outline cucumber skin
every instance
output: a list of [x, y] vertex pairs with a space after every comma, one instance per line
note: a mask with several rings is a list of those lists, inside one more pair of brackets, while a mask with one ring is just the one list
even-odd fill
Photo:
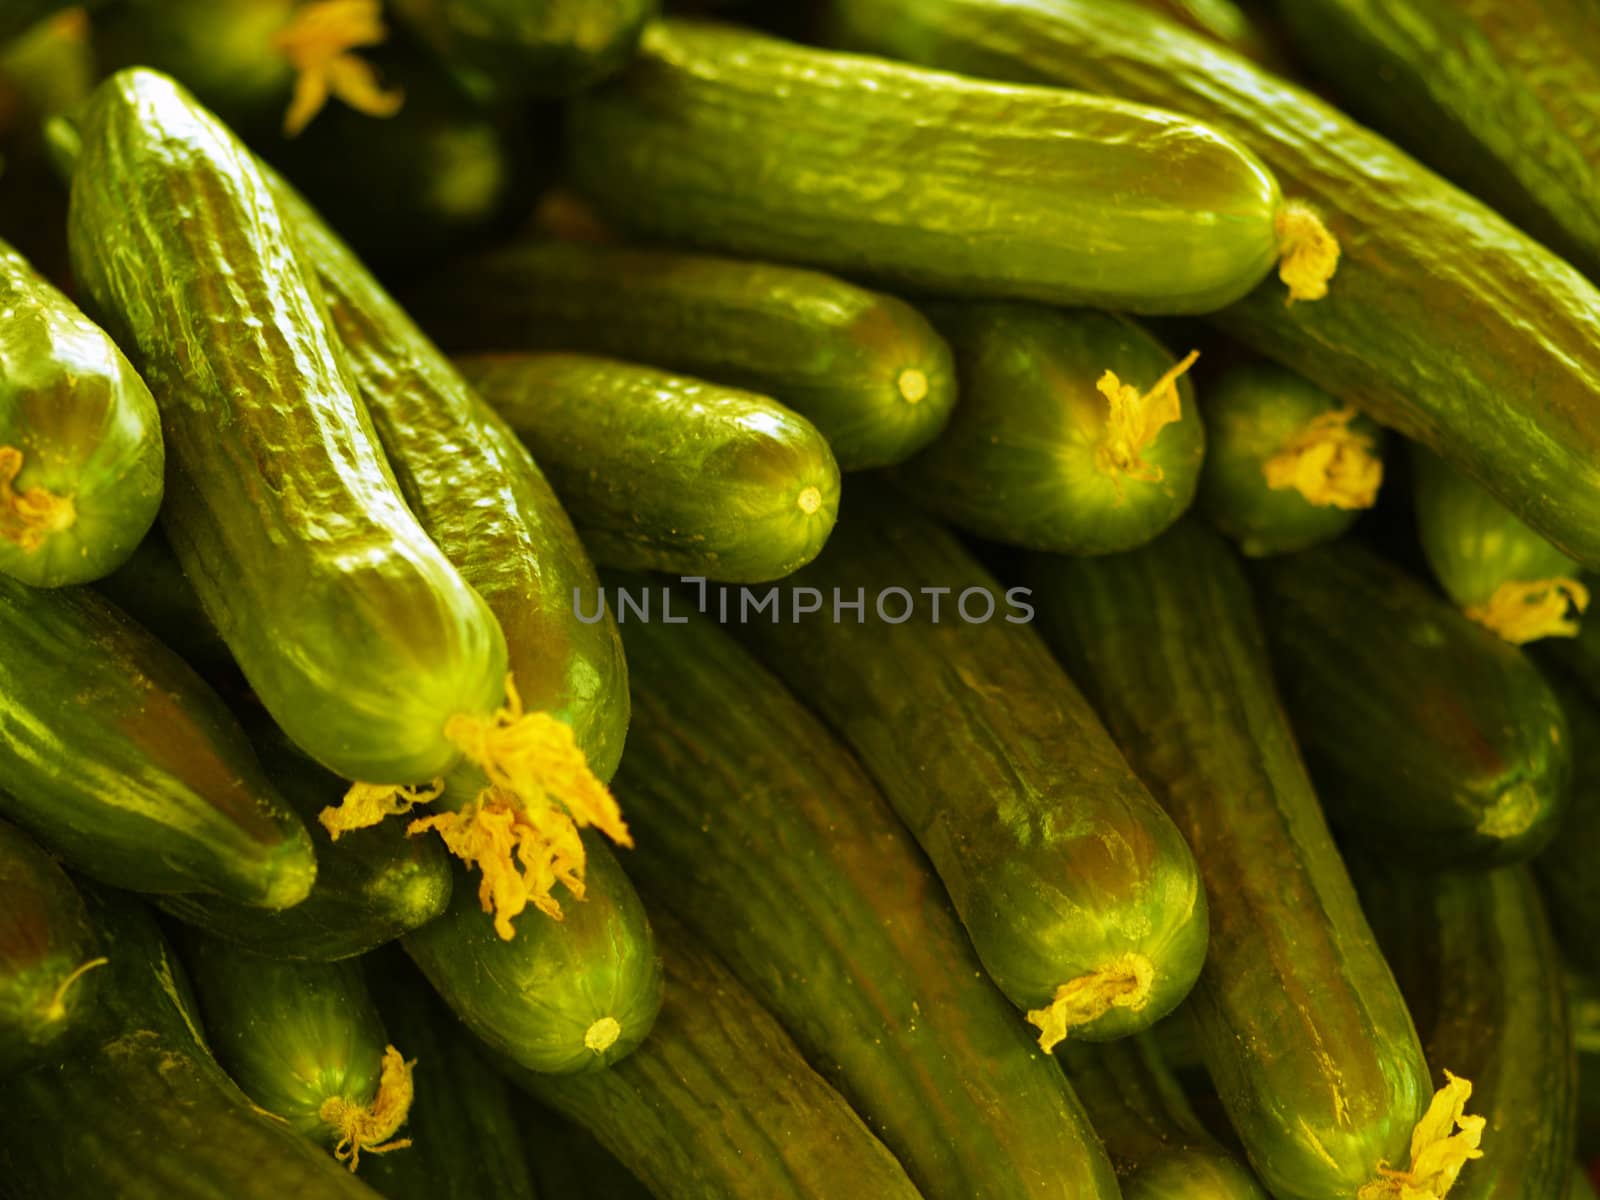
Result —
[[1421, 441], [1490, 490], [1559, 548], [1587, 564], [1600, 565], [1600, 320], [1600, 294], [1573, 269], [1487, 209], [1317, 98], [1207, 41], [1138, 9], [1101, 0], [832, 0], [836, 43], [985, 77], [1076, 88], [1171, 109], [1238, 139], [1264, 160], [1288, 194], [1315, 207], [1343, 248], [1326, 298], [1286, 307], [1282, 288], [1270, 282], [1214, 318], [1225, 331], [1413, 440]]
[[537, 1180], [539, 1194], [549, 1200], [654, 1200], [648, 1189], [601, 1144], [590, 1131], [553, 1112], [520, 1091], [516, 1096], [518, 1122], [528, 1147], [532, 1170]]
[[1438, 866], [1496, 866], [1529, 859], [1549, 842], [1566, 808], [1571, 741], [1559, 703], [1525, 654], [1474, 623], [1400, 569], [1353, 543], [1335, 543], [1281, 558], [1256, 560], [1252, 577], [1289, 712], [1332, 822], [1363, 838], [1381, 838], [1384, 853]]
[[1094, 697], [1131, 762], [1166, 804], [1193, 847], [1211, 898], [1212, 944], [1191, 1004], [1208, 1069], [1258, 1174], [1278, 1200], [1346, 1200], [1376, 1176], [1379, 1163], [1405, 1163], [1411, 1132], [1432, 1090], [1413, 1023], [1373, 939], [1321, 812], [1272, 681], [1265, 640], [1252, 618], [1249, 588], [1219, 535], [1188, 521], [1140, 552], [1101, 559], [1030, 558], [1024, 577], [1035, 588], [1043, 631]]
[[[840, 488], [838, 464], [815, 426], [766, 397], [607, 359], [569, 354], [476, 356], [455, 360], [462, 373], [528, 446], [573, 516], [585, 544], [598, 565], [626, 569], [653, 569], [743, 584], [781, 578], [815, 557], [832, 530]], [[800, 501], [813, 490], [818, 507], [807, 513]]]
[[[150, 71], [123, 71], [100, 85], [82, 118], [83, 148], [73, 179], [69, 237], [77, 275], [138, 361], [160, 400], [169, 461], [163, 526], [207, 613], [268, 711], [299, 745], [340, 776], [380, 783], [413, 782], [442, 774], [460, 754], [442, 730], [455, 713], [488, 714], [500, 704], [505, 673], [505, 643], [487, 607], [432, 544], [404, 504], [267, 187], [243, 146], [173, 82]], [[232, 281], [226, 290], [213, 287], [219, 270]], [[181, 223], [165, 219], [177, 207], [189, 214]]]
[[19, 492], [35, 486], [72, 499], [77, 516], [68, 528], [48, 535], [43, 545], [31, 551], [0, 538], [0, 569], [34, 587], [81, 584], [105, 576], [127, 558], [153, 523], [163, 494], [164, 451], [158, 413], [151, 393], [113, 341], [11, 248], [0, 242], [0, 310], [8, 314], [0, 332], [0, 444], [22, 451], [22, 468], [13, 485]]
[[[1277, 182], [1252, 154], [1203, 126], [1151, 109], [1054, 91], [997, 86], [859, 57], [826, 53], [709, 23], [665, 19], [646, 30], [638, 59], [616, 81], [575, 99], [567, 122], [575, 182], [610, 221], [654, 239], [843, 271], [933, 293], [1176, 314], [1213, 311], [1243, 296], [1266, 275], [1276, 259]], [[782, 139], [754, 131], [784, 129]]]
[[[541, 239], [493, 250], [451, 267], [417, 287], [409, 305], [421, 322], [450, 351], [549, 350], [585, 352], [636, 361], [771, 396], [814, 423], [827, 439], [843, 471], [885, 466], [901, 461], [926, 445], [943, 427], [956, 397], [950, 350], [919, 313], [898, 299], [802, 268], [664, 250]], [[921, 372], [927, 391], [912, 404], [900, 390], [900, 376], [906, 369]]]
[[666, 1000], [655, 1032], [637, 1053], [607, 1071], [558, 1078], [503, 1065], [512, 1081], [540, 1102], [586, 1128], [661, 1200], [837, 1200], [842, 1190], [875, 1200], [918, 1200], [920, 1195], [896, 1161], [839, 1094], [809, 1067], [786, 1032], [706, 949], [695, 944], [679, 926], [657, 913], [666, 977]]
[[650, 903], [670, 909], [784, 1025], [811, 1063], [848, 1101], [897, 1157], [928, 1200], [1114, 1197], [1117, 1189], [1093, 1129], [1056, 1065], [1042, 1054], [1008, 1002], [987, 980], [937, 881], [908, 834], [847, 751], [768, 673], [705, 618], [691, 614], [686, 625], [630, 622], [625, 626], [638, 714], [617, 787], [639, 842], [629, 865]]
[[1117, 1008], [1072, 1033], [1093, 1040], [1124, 1036], [1157, 1021], [1187, 994], [1200, 969], [1206, 942], [1206, 900], [1189, 846], [1126, 764], [1093, 712], [1032, 630], [996, 618], [984, 624], [953, 621], [949, 608], [963, 588], [988, 589], [1003, 615], [999, 586], [951, 536], [886, 497], [861, 489], [828, 550], [791, 585], [874, 597], [886, 587], [949, 587], [940, 622], [925, 602], [905, 624], [812, 621], [777, 624], [758, 620], [739, 627], [740, 638], [849, 744], [936, 868], [989, 976], [1024, 1011], [1049, 1005], [1061, 984], [1102, 968], [1128, 952], [1142, 953], [1155, 968], [1150, 997], [1143, 1009]]
[[1127, 318], [1093, 311], [1056, 312], [1033, 304], [936, 305], [927, 310], [956, 353], [960, 399], [948, 427], [932, 446], [897, 472], [896, 480], [924, 506], [978, 536], [1032, 549], [1073, 554], [1112, 553], [1143, 544], [1177, 519], [1193, 500], [1207, 441], [1190, 381], [1178, 380], [1181, 420], [1166, 426], [1143, 457], [1164, 472], [1160, 482], [1123, 479], [1120, 486], [1095, 466], [1095, 452], [1105, 431], [1109, 405], [1095, 385], [1106, 370], [1114, 370], [1123, 384], [1145, 390], [1175, 364], [1172, 356], [1154, 337]]
[[1570, 805], [1555, 836], [1532, 864], [1546, 900], [1546, 910], [1562, 950], [1575, 967], [1591, 975], [1600, 976], [1600, 946], [1591, 935], [1595, 921], [1600, 920], [1600, 890], [1593, 866], [1600, 854], [1600, 714], [1593, 699], [1549, 656], [1540, 654], [1539, 661], [1563, 708], [1570, 732], [1573, 762]]
[[310, 836], [268, 781], [245, 735], [219, 698], [181, 659], [89, 589], [38, 590], [0, 577], [0, 626], [7, 649], [0, 662], [0, 810], [76, 869], [111, 885], [153, 893], [206, 891], [265, 908], [285, 908], [304, 900], [317, 871]]

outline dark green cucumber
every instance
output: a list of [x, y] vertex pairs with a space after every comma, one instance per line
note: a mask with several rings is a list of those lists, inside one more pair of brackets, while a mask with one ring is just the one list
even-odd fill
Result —
[[0, 577], [0, 734], [0, 813], [21, 825], [77, 870], [115, 886], [156, 893], [204, 891], [264, 908], [285, 908], [306, 899], [316, 873], [311, 837], [267, 780], [243, 731], [215, 693], [176, 654], [88, 589], [38, 590]]
[[1198, 509], [1250, 557], [1295, 551], [1335, 538], [1347, 530], [1362, 510], [1374, 504], [1382, 478], [1382, 430], [1298, 374], [1263, 359], [1231, 365], [1208, 382], [1202, 407], [1209, 439], [1196, 502]]
[[1592, 935], [1600, 916], [1600, 878], [1594, 868], [1600, 857], [1600, 707], [1560, 667], [1541, 656], [1547, 679], [1561, 703], [1569, 732], [1572, 761], [1571, 797], [1569, 807], [1554, 838], [1532, 862], [1545, 896], [1550, 920], [1563, 951], [1577, 968], [1600, 976], [1600, 944]]
[[461, 1021], [486, 1045], [528, 1071], [553, 1074], [589, 1072], [610, 1066], [629, 1055], [649, 1034], [661, 1003], [661, 974], [650, 924], [634, 890], [605, 842], [592, 833], [583, 836], [588, 858], [584, 899], [576, 900], [562, 887], [556, 893], [564, 916], [558, 921], [533, 911], [518, 921], [514, 938], [501, 940], [483, 909], [474, 882], [458, 869], [450, 911], [402, 940], [406, 951]]
[[637, 717], [617, 783], [639, 843], [629, 867], [652, 905], [671, 909], [785, 1027], [809, 1060], [884, 1141], [928, 1200], [1114, 1197], [1117, 1189], [1093, 1131], [1057, 1066], [1039, 1052], [1009, 1003], [988, 981], [935, 876], [905, 829], [846, 749], [771, 676], [707, 617], [687, 614], [688, 624], [625, 622]]
[[0, 1078], [60, 1055], [96, 1019], [101, 981], [95, 969], [106, 964], [80, 894], [61, 868], [17, 827], [0, 820]]
[[568, 508], [591, 554], [600, 565], [630, 569], [655, 569], [736, 582], [759, 582], [784, 576], [815, 557], [832, 529], [839, 493], [839, 471], [828, 444], [813, 424], [766, 397], [608, 359], [570, 354], [505, 354], [457, 359], [459, 370], [527, 444]]
[[658, 917], [665, 966], [666, 1000], [654, 1033], [639, 1051], [608, 1071], [556, 1078], [508, 1066], [514, 1082], [542, 1102], [588, 1130], [661, 1200], [834, 1200], [847, 1194], [881, 1200], [918, 1200], [919, 1194], [895, 1159], [836, 1091], [809, 1067], [785, 1030], [719, 962], [674, 922]]
[[447, 348], [455, 350], [565, 350], [617, 356], [769, 395], [813, 422], [826, 437], [843, 471], [898, 463], [927, 444], [944, 425], [953, 403], [955, 382], [948, 349], [922, 316], [903, 302], [812, 270], [674, 251], [544, 239], [488, 251], [422, 283], [410, 303], [419, 320]]
[[11, 248], [0, 241], [0, 309], [8, 315], [0, 331], [0, 570], [31, 585], [44, 586], [84, 583], [107, 574], [128, 557], [154, 521], [162, 497], [163, 447], [158, 413], [150, 392], [112, 340]]
[[1487, 1119], [1482, 1158], [1467, 1164], [1449, 1195], [1452, 1200], [1516, 1200], [1563, 1196], [1573, 1156], [1577, 1110], [1577, 1065], [1562, 967], [1532, 876], [1522, 867], [1428, 875], [1402, 864], [1378, 865], [1357, 860], [1351, 863], [1364, 906], [1422, 1034], [1426, 1056], [1435, 1073], [1448, 1070], [1474, 1085], [1468, 1111]]
[[1088, 310], [1065, 312], [1020, 303], [928, 308], [955, 353], [960, 398], [948, 427], [932, 446], [904, 467], [897, 477], [918, 501], [956, 524], [987, 538], [1040, 550], [1085, 554], [1117, 552], [1146, 542], [1179, 517], [1193, 498], [1205, 449], [1205, 435], [1189, 380], [1168, 378], [1180, 366], [1155, 338], [1127, 318]]
[[1221, 536], [1187, 521], [1140, 552], [1098, 559], [1030, 558], [1023, 573], [1039, 608], [1043, 631], [1094, 700], [1131, 763], [1167, 808], [1193, 848], [1209, 895], [1212, 927], [1206, 966], [1190, 1002], [1205, 1063], [1258, 1175], [1278, 1200], [1351, 1200], [1382, 1166], [1406, 1163], [1411, 1133], [1430, 1095], [1429, 1078], [1415, 1030], [1388, 967], [1379, 955], [1322, 814], [1275, 689], [1263, 637], [1252, 614], [1249, 587]]
[[586, 1130], [553, 1112], [524, 1093], [518, 1093], [518, 1117], [540, 1196], [565, 1200], [651, 1200], [651, 1192]]
[[86, 1043], [60, 1060], [6, 1080], [0, 1093], [0, 1185], [13, 1200], [61, 1200], [114, 1196], [121, 1200], [371, 1200], [377, 1195], [314, 1145], [254, 1106], [214, 1061], [201, 1040], [186, 979], [149, 915], [130, 897], [85, 889], [91, 920], [110, 964], [102, 970], [100, 1004], [105, 1013]]
[[102, 83], [82, 118], [82, 151], [74, 173], [70, 234], [77, 275], [132, 352], [161, 405], [169, 463], [163, 527], [202, 604], [267, 710], [300, 746], [341, 776], [381, 784], [411, 783], [443, 773], [460, 755], [444, 727], [454, 715], [488, 716], [503, 697], [506, 644], [487, 606], [443, 557], [405, 506], [270, 192], [248, 151], [178, 85], [151, 71], [130, 69]]
[[575, 99], [567, 128], [576, 182], [609, 220], [651, 238], [834, 269], [938, 293], [1161, 313], [1208, 312], [1240, 298], [1265, 277], [1279, 252], [1275, 228], [1283, 200], [1272, 174], [1246, 149], [1209, 128], [1158, 110], [1051, 90], [999, 86], [855, 56], [828, 53], [711, 23], [667, 19], [646, 31], [638, 58], [617, 80]]
[[1566, 805], [1572, 743], [1558, 701], [1526, 655], [1474, 623], [1399, 568], [1347, 541], [1256, 563], [1254, 581], [1288, 710], [1332, 822], [1384, 853], [1441, 866], [1504, 864], [1532, 857], [1552, 838]]
[[[1026, 622], [1026, 598], [1002, 589], [950, 535], [882, 495], [859, 489], [829, 548], [780, 595], [771, 617], [739, 626], [772, 669], [848, 742], [934, 864], [986, 970], [1010, 1000], [1048, 1026], [1047, 1047], [1066, 1033], [1045, 1010], [1091, 1039], [1117, 1037], [1148, 1026], [1181, 1001], [1199, 972], [1206, 942], [1206, 900], [1187, 844], [1122, 758], [1091, 709]], [[1086, 991], [1092, 1010], [1073, 1013], [1065, 998]], [[838, 604], [863, 603], [853, 620]]]
[[1600, 989], [1594, 976], [1569, 967], [1566, 973], [1568, 1006], [1578, 1058], [1578, 1103], [1577, 1148], [1580, 1157], [1592, 1160], [1600, 1151]]
[[[1547, 641], [1535, 649], [1541, 660], [1557, 667], [1568, 674], [1594, 703], [1600, 703], [1600, 620], [1579, 621], [1578, 631], [1575, 637], [1558, 641]], [[1592, 577], [1586, 577], [1592, 585], [1595, 581]]]
[[[1250, 147], [1278, 177], [1286, 193], [1303, 198], [1321, 214], [1344, 249], [1326, 300], [1285, 307], [1281, 288], [1269, 284], [1216, 317], [1224, 329], [1387, 426], [1427, 445], [1488, 488], [1539, 532], [1580, 561], [1600, 566], [1600, 293], [1573, 269], [1502, 219], [1316, 97], [1204, 39], [1115, 0], [831, 0], [839, 44], [979, 76], [1102, 93], [1183, 113]], [[1370, 66], [1360, 79], [1377, 89]]]
[[95, 584], [98, 591], [210, 679], [237, 674], [230, 651], [210, 621], [160, 527], [152, 529], [123, 564]]

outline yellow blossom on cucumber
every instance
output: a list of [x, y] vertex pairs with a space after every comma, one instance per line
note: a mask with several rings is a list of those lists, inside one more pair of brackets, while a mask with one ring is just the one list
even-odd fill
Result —
[[1580, 631], [1578, 617], [1586, 611], [1589, 603], [1589, 592], [1585, 585], [1575, 579], [1559, 577], [1530, 581], [1507, 581], [1501, 584], [1484, 604], [1466, 607], [1466, 615], [1512, 644], [1520, 644], [1550, 636], [1573, 637]]
[[1154, 971], [1149, 960], [1141, 955], [1128, 953], [1106, 967], [1071, 980], [1059, 986], [1049, 1007], [1026, 1012], [1027, 1020], [1040, 1029], [1038, 1044], [1047, 1054], [1075, 1028], [1099, 1019], [1114, 1008], [1142, 1009], [1148, 1002]]
[[388, 816], [406, 814], [417, 804], [432, 802], [443, 793], [443, 779], [437, 779], [425, 785], [385, 785], [356, 782], [347, 790], [340, 805], [324, 808], [319, 814], [319, 820], [335, 842], [344, 833], [378, 824]]
[[57, 495], [37, 486], [18, 492], [13, 485], [23, 466], [23, 453], [15, 447], [0, 445], [0, 537], [18, 546], [26, 553], [37, 551], [49, 536], [72, 526], [77, 518], [73, 497]]
[[1106, 370], [1095, 386], [1109, 403], [1106, 433], [1096, 452], [1096, 466], [1115, 481], [1120, 495], [1123, 476], [1145, 482], [1160, 482], [1164, 476], [1160, 466], [1144, 462], [1141, 454], [1153, 445], [1161, 430], [1181, 418], [1181, 399], [1176, 381], [1198, 360], [1198, 351], [1192, 351], [1169, 370], [1148, 390], [1142, 393], [1137, 388], [1122, 383], [1114, 371]]
[[1348, 428], [1359, 413], [1349, 406], [1318, 415], [1293, 435], [1280, 450], [1263, 464], [1263, 476], [1272, 490], [1295, 490], [1312, 505], [1352, 510], [1372, 507], [1383, 479], [1383, 462], [1375, 453], [1374, 438]]
[[1287, 304], [1321, 299], [1327, 294], [1329, 281], [1336, 272], [1340, 254], [1339, 243], [1314, 210], [1300, 200], [1287, 201], [1277, 214], [1275, 224], [1279, 253], [1279, 277], [1288, 289]]
[[384, 89], [371, 65], [349, 51], [381, 43], [387, 36], [379, 0], [313, 0], [299, 8], [292, 19], [274, 38], [274, 45], [297, 70], [294, 92], [284, 123], [284, 133], [292, 138], [304, 129], [333, 95], [358, 111], [377, 117], [392, 117], [403, 104], [403, 94], [397, 89]]
[[1446, 1084], [1435, 1093], [1425, 1114], [1414, 1128], [1411, 1141], [1409, 1170], [1397, 1170], [1380, 1163], [1377, 1179], [1361, 1187], [1356, 1200], [1440, 1200], [1447, 1195], [1466, 1163], [1483, 1155], [1479, 1147], [1486, 1123], [1485, 1117], [1464, 1114], [1465, 1105], [1472, 1093], [1472, 1083], [1445, 1071]]
[[413, 1071], [416, 1061], [407, 1062], [393, 1045], [388, 1045], [383, 1055], [378, 1088], [371, 1105], [359, 1105], [338, 1096], [328, 1097], [319, 1110], [319, 1118], [340, 1135], [333, 1152], [339, 1161], [347, 1162], [352, 1173], [358, 1168], [360, 1153], [381, 1154], [411, 1146], [410, 1139], [390, 1140], [407, 1118], [414, 1094]]

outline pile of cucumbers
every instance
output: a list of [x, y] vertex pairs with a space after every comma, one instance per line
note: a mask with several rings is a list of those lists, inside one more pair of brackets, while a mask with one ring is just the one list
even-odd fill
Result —
[[769, 6], [745, 0], [17, 0], [0, 6], [0, 1200], [483, 1200], [1586, 1200], [1600, 1142], [1600, 614], [1588, 614], [1600, 522], [1600, 19], [1569, 0], [829, 0]]

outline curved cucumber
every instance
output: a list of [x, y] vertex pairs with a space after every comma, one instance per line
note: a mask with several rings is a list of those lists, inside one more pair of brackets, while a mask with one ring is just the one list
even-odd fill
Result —
[[475, 356], [456, 360], [462, 373], [526, 443], [560, 495], [597, 563], [612, 567], [661, 570], [736, 582], [759, 582], [784, 576], [814, 558], [832, 529], [839, 493], [839, 469], [823, 437], [809, 422], [763, 396], [606, 359], [565, 354]]
[[415, 290], [410, 306], [426, 329], [451, 350], [576, 350], [638, 361], [771, 396], [817, 425], [845, 471], [898, 463], [927, 444], [944, 425], [954, 401], [955, 381], [948, 348], [921, 315], [903, 302], [812, 270], [705, 255], [572, 241], [537, 240], [491, 251], [447, 269]]
[[1059, 91], [994, 85], [856, 56], [828, 53], [715, 24], [668, 19], [647, 29], [638, 58], [616, 81], [574, 99], [568, 126], [576, 183], [610, 221], [655, 239], [844, 271], [937, 293], [1160, 313], [1208, 312], [1237, 300], [1263, 279], [1278, 254], [1277, 218], [1283, 202], [1272, 173], [1237, 142], [1167, 112]]
[[652, 903], [670, 908], [786, 1028], [810, 1061], [884, 1141], [928, 1200], [968, 1200], [979, 1195], [1087, 1200], [1117, 1195], [1109, 1165], [1059, 1068], [1037, 1050], [1006, 999], [989, 984], [933, 873], [892, 811], [848, 753], [772, 676], [708, 619], [694, 614], [686, 624], [626, 623], [637, 716], [617, 784], [639, 839], [629, 867]]
[[1112, 553], [1144, 543], [1176, 519], [1192, 501], [1205, 449], [1205, 435], [1189, 380], [1171, 374], [1183, 369], [1154, 337], [1126, 318], [1092, 311], [1060, 312], [1020, 303], [932, 307], [928, 311], [955, 351], [960, 399], [945, 433], [897, 474], [900, 481], [922, 504], [964, 528], [990, 539], [1041, 550], [1082, 554]]

